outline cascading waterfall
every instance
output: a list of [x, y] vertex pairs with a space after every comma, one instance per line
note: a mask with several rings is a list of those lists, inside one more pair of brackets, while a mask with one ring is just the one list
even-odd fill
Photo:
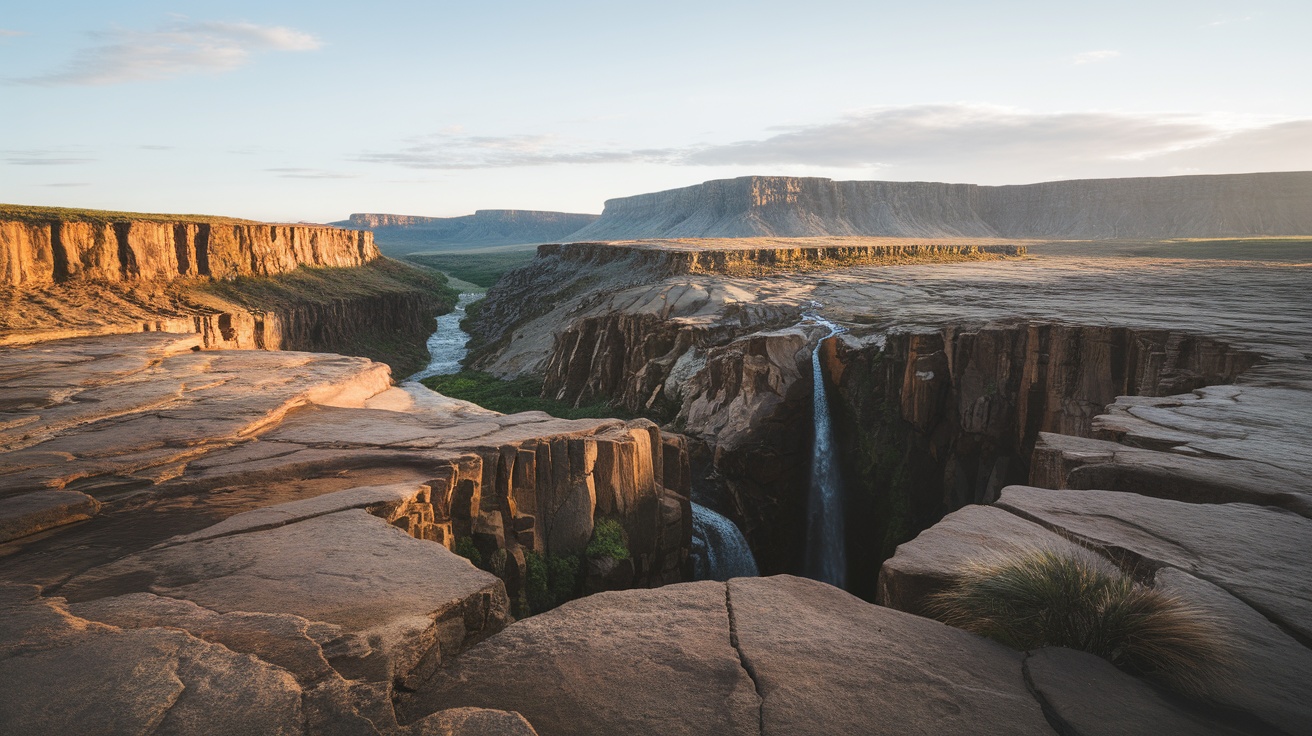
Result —
[[693, 528], [691, 554], [694, 579], [726, 581], [732, 578], [759, 576], [759, 570], [745, 538], [737, 526], [729, 519], [697, 503], [692, 503]]
[[812, 355], [814, 437], [808, 503], [806, 565], [805, 576], [842, 588], [846, 585], [846, 570], [842, 486], [840, 471], [835, 453], [827, 394], [820, 359], [820, 344], [844, 330], [814, 313], [803, 314], [805, 319], [828, 328], [829, 332], [817, 345]]
[[417, 381], [431, 376], [457, 374], [461, 369], [461, 362], [467, 353], [466, 346], [470, 336], [460, 328], [460, 323], [466, 314], [466, 306], [484, 295], [477, 293], [461, 293], [454, 309], [450, 313], [436, 317], [436, 329], [426, 342], [430, 355], [430, 362], [427, 367], [409, 377], [408, 381]]

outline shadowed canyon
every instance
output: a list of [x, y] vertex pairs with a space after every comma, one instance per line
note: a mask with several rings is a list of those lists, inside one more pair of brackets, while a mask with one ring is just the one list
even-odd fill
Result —
[[[463, 219], [354, 214], [342, 227], [0, 206], [0, 730], [15, 733], [560, 734], [679, 733], [1305, 734], [1312, 719], [1312, 447], [1312, 172], [1054, 182], [1008, 187], [752, 176], [608, 201], [602, 216], [487, 210]], [[1164, 601], [1206, 636], [1206, 660], [1187, 677], [1063, 640], [1023, 643], [952, 620], [943, 605], [969, 575], [1034, 552], [1080, 561], [1119, 581], [1135, 601]], [[387, 253], [537, 244], [533, 259], [459, 302], [449, 276], [381, 253], [374, 238], [392, 237]], [[503, 413], [426, 387], [435, 373], [482, 381], [554, 409]], [[431, 344], [459, 355], [426, 355], [436, 316], [450, 315]]]

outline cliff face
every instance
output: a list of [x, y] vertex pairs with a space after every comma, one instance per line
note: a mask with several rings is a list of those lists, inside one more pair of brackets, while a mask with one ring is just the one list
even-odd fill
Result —
[[575, 240], [611, 240], [640, 238], [858, 235], [877, 236], [1055, 238], [1072, 239], [1214, 237], [1312, 234], [1312, 171], [1234, 175], [1085, 180], [996, 187], [925, 182], [835, 181], [821, 178], [755, 177], [711, 181], [685, 188], [609, 200], [600, 219], [571, 236]]
[[854, 594], [873, 597], [879, 566], [896, 548], [950, 512], [968, 505], [993, 502], [1004, 486], [1029, 480], [1031, 459], [1040, 431], [1083, 437], [1093, 436], [1093, 420], [1120, 396], [1169, 396], [1216, 384], [1232, 383], [1258, 356], [1209, 339], [1161, 330], [1024, 323], [979, 329], [950, 327], [927, 333], [899, 333], [864, 341], [847, 338], [826, 342], [823, 355], [826, 375], [836, 388], [831, 397], [845, 474], [851, 585]]
[[596, 220], [598, 215], [524, 210], [478, 210], [472, 215], [445, 218], [387, 214], [362, 213], [352, 214], [348, 220], [332, 223], [338, 226], [375, 229], [380, 247], [390, 254], [398, 255], [419, 250], [437, 250], [456, 247], [534, 244], [568, 239], [571, 234]]
[[265, 276], [291, 272], [301, 266], [359, 266], [380, 257], [371, 233], [327, 227], [246, 223], [126, 221], [116, 222], [0, 220], [0, 283], [21, 287], [82, 280], [111, 281], [165, 281], [185, 277]]

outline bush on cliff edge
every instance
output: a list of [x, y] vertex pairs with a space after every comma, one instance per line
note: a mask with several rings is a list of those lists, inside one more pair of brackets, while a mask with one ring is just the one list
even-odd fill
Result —
[[1170, 593], [1140, 584], [1124, 572], [1094, 555], [1037, 549], [992, 561], [971, 563], [959, 575], [953, 586], [931, 597], [930, 612], [944, 623], [979, 634], [1019, 650], [1058, 646], [1090, 652], [1127, 671], [1190, 694], [1202, 693], [1230, 662], [1230, 650], [1225, 633], [1216, 620]]

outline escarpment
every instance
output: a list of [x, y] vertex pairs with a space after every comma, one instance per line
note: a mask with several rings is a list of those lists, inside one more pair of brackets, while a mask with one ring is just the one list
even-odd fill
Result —
[[352, 228], [366, 228], [374, 231], [380, 247], [390, 255], [400, 255], [412, 252], [456, 247], [525, 245], [560, 241], [568, 238], [574, 232], [597, 219], [598, 215], [526, 210], [477, 210], [474, 214], [455, 217], [432, 217], [390, 214], [354, 213], [346, 220], [330, 224]]
[[95, 218], [89, 221], [62, 219], [57, 215], [40, 215], [8, 220], [0, 209], [0, 283], [21, 287], [81, 280], [118, 281], [162, 281], [191, 277], [222, 278], [284, 274], [303, 266], [353, 267], [362, 265], [380, 257], [370, 232], [327, 227], [233, 222], [144, 221]]
[[609, 200], [600, 219], [571, 236], [572, 240], [610, 240], [640, 238], [703, 238], [861, 236], [1052, 238], [1085, 239], [1215, 237], [1312, 234], [1312, 172], [1270, 173], [1063, 181], [1011, 186], [989, 186], [927, 182], [837, 181], [820, 178], [754, 176], [710, 181], [694, 186]]

